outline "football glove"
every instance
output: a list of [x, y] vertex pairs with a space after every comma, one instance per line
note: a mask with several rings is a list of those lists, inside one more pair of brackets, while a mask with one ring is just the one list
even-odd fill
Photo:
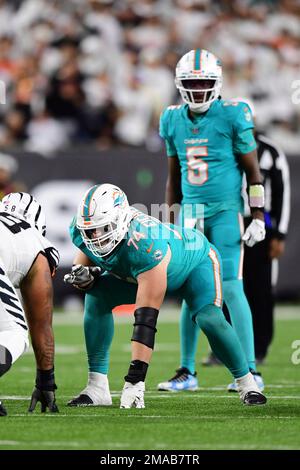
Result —
[[264, 240], [266, 232], [265, 229], [265, 223], [261, 220], [256, 218], [255, 217], [247, 228], [242, 238], [245, 242], [247, 246], [252, 247], [257, 243], [263, 240]]
[[64, 276], [64, 282], [73, 286], [81, 290], [86, 290], [90, 289], [93, 285], [96, 279], [101, 275], [102, 271], [100, 267], [92, 267], [84, 266], [79, 264], [72, 266], [71, 272]]
[[48, 406], [50, 412], [54, 413], [59, 412], [58, 408], [55, 402], [55, 391], [57, 387], [55, 383], [54, 368], [47, 370], [43, 370], [37, 369], [36, 378], [35, 388], [32, 393], [31, 400], [28, 411], [33, 412], [38, 402], [42, 403], [41, 404], [41, 412], [45, 413]]
[[122, 392], [121, 399], [120, 408], [126, 408], [124, 409], [135, 408], [145, 408], [144, 400], [145, 384], [142, 380], [139, 383], [133, 384], [129, 382], [125, 382]]
[[59, 412], [58, 408], [55, 402], [55, 393], [54, 391], [42, 390], [35, 388], [32, 394], [30, 405], [28, 410], [29, 412], [33, 412], [34, 411], [37, 404], [39, 401], [41, 404], [41, 411], [42, 413], [46, 412], [47, 407], [49, 408], [50, 413], [55, 413]]

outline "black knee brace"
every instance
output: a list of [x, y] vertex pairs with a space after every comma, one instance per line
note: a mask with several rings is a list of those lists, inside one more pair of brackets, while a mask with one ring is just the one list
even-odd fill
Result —
[[151, 307], [143, 307], [136, 309], [134, 313], [135, 319], [133, 334], [131, 340], [141, 343], [152, 349], [154, 348], [154, 342], [156, 330], [156, 326], [159, 310]]
[[10, 368], [12, 364], [12, 356], [8, 349], [2, 345], [0, 345], [0, 377], [6, 373]]

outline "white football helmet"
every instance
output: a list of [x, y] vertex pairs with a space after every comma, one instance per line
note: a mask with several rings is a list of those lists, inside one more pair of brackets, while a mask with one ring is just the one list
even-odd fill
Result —
[[0, 212], [5, 212], [14, 216], [17, 218], [25, 221], [42, 233], [44, 237], [46, 234], [46, 218], [41, 206], [32, 195], [24, 192], [19, 192], [15, 193], [10, 193], [4, 197], [0, 203]]
[[201, 113], [207, 111], [212, 103], [217, 99], [220, 93], [222, 85], [222, 68], [220, 60], [213, 54], [203, 49], [195, 49], [185, 54], [178, 62], [176, 68], [176, 73], [175, 84], [181, 95], [184, 102], [188, 104], [191, 110], [197, 113]]
[[85, 194], [79, 205], [78, 209], [76, 225], [79, 230], [88, 249], [97, 257], [104, 257], [109, 255], [122, 240], [127, 232], [131, 218], [131, 212], [126, 195], [119, 187], [111, 184], [102, 184], [91, 187]]

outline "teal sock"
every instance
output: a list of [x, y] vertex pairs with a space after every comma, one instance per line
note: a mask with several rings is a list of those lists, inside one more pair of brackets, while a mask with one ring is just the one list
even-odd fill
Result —
[[186, 367], [193, 375], [195, 371], [195, 358], [197, 349], [198, 341], [200, 330], [195, 322], [193, 322], [191, 318], [190, 311], [185, 301], [183, 301], [182, 305], [180, 321], [180, 334], [181, 352], [181, 356], [180, 363], [181, 367]]
[[254, 344], [254, 339], [252, 317], [250, 307], [244, 292], [242, 280], [231, 280], [223, 282], [224, 296], [224, 301], [225, 301], [229, 311], [232, 325], [239, 339], [247, 360], [250, 369], [256, 370]]
[[87, 294], [85, 300], [84, 325], [84, 330], [88, 361], [89, 369], [90, 372], [98, 372], [103, 374], [107, 374], [109, 369], [109, 352], [114, 333], [114, 322], [112, 312], [102, 312], [100, 311], [97, 297]]
[[238, 338], [231, 325], [226, 320], [221, 309], [213, 305], [206, 305], [195, 317], [196, 322], [205, 334], [214, 353], [225, 365], [236, 379], [249, 373], [249, 368], [244, 354]]

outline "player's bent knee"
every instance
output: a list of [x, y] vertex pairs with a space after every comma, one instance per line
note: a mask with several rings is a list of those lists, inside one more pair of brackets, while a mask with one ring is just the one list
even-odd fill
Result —
[[[4, 348], [4, 349], [8, 350], [11, 355], [13, 364], [29, 347], [29, 343], [27, 331], [21, 331], [21, 326], [12, 330], [0, 331], [0, 347]], [[1, 362], [1, 357], [3, 357], [3, 351], [1, 356], [0, 354], [0, 364]]]
[[136, 309], [134, 313], [135, 319], [133, 334], [131, 340], [141, 343], [152, 349], [154, 348], [155, 336], [156, 331], [156, 326], [159, 310], [151, 307], [143, 307]]
[[4, 375], [11, 367], [12, 363], [12, 356], [9, 350], [5, 347], [1, 345], [0, 346], [0, 377]]

